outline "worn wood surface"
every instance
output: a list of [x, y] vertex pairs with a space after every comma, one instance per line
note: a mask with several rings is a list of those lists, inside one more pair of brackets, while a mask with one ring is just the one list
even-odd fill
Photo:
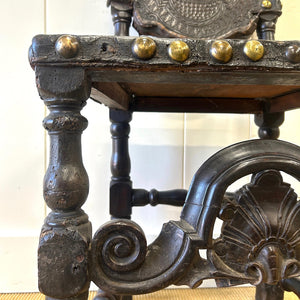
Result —
[[[281, 141], [249, 141], [234, 145], [217, 153], [198, 170], [188, 192], [181, 190], [166, 192], [133, 190], [130, 178], [130, 161], [128, 147], [129, 124], [132, 111], [255, 113], [262, 138], [277, 138], [283, 118], [283, 111], [300, 107], [299, 97], [300, 83], [300, 62], [286, 53], [290, 46], [300, 47], [299, 41], [277, 42], [267, 40], [261, 42], [264, 48], [264, 55], [259, 61], [253, 61], [244, 55], [245, 40], [228, 40], [233, 49], [232, 58], [226, 63], [217, 62], [209, 53], [214, 39], [183, 39], [190, 49], [190, 56], [182, 63], [172, 60], [167, 51], [171, 39], [154, 39], [156, 47], [155, 55], [147, 60], [141, 60], [131, 51], [135, 38], [123, 37], [83, 36], [68, 37], [74, 42], [70, 53], [57, 48], [58, 35], [40, 35], [34, 38], [30, 52], [30, 62], [36, 72], [38, 90], [51, 112], [43, 122], [51, 137], [50, 163], [45, 177], [44, 194], [48, 206], [53, 210], [47, 218], [42, 230], [39, 249], [39, 288], [51, 299], [70, 298], [80, 300], [86, 299], [90, 279], [107, 293], [99, 294], [99, 299], [111, 295], [112, 299], [127, 299], [129, 295], [155, 291], [172, 284], [196, 287], [205, 279], [214, 278], [220, 286], [244, 283], [251, 283], [257, 286], [256, 300], [282, 300], [284, 288], [299, 294], [299, 223], [290, 221], [300, 219], [296, 195], [282, 180], [278, 171], [283, 171], [299, 179], [300, 151], [298, 147]], [[88, 178], [82, 163], [80, 137], [88, 123], [80, 112], [90, 94], [93, 99], [110, 107], [111, 130], [113, 142], [111, 165], [112, 177], [110, 188], [111, 214], [114, 219], [98, 229], [91, 243], [91, 226], [85, 213], [81, 209], [88, 194]], [[181, 205], [185, 199], [180, 221], [171, 221], [164, 225], [158, 238], [148, 246], [142, 228], [130, 220], [131, 206], [162, 203]], [[128, 34], [128, 25], [131, 19], [132, 1], [112, 1], [111, 3], [117, 35]], [[261, 36], [272, 39], [277, 16], [272, 14], [261, 14], [259, 24]], [[235, 194], [226, 194], [226, 189], [231, 183], [248, 174], [253, 174], [252, 181]], [[223, 231], [219, 239], [213, 241], [212, 234], [217, 216], [223, 220]], [[248, 35], [259, 14], [250, 19], [250, 27], [234, 32]], [[199, 256], [199, 249], [207, 250], [207, 260]], [[279, 1], [272, 2], [275, 8]]]
[[68, 298], [83, 300], [87, 298], [90, 281], [88, 269], [88, 259], [92, 230], [88, 217], [81, 208], [87, 198], [89, 187], [88, 176], [82, 162], [81, 151], [81, 133], [87, 126], [87, 120], [80, 113], [90, 93], [90, 83], [81, 69], [60, 69], [37, 67], [36, 71], [38, 92], [51, 112], [44, 120], [43, 124], [50, 137], [50, 158], [49, 165], [44, 178], [44, 200], [52, 211], [46, 219], [41, 232], [38, 253], [39, 290], [49, 297], [47, 299], [57, 299]]
[[117, 37], [77, 36], [80, 46], [78, 55], [73, 58], [66, 59], [57, 54], [55, 50], [55, 42], [59, 36], [49, 36], [41, 35], [34, 38], [30, 53], [30, 59], [32, 66], [66, 67], [81, 67], [93, 83], [93, 89], [92, 98], [110, 107], [124, 110], [178, 112], [221, 112], [254, 113], [262, 112], [267, 105], [270, 111], [277, 112], [300, 107], [300, 102], [298, 98], [300, 86], [300, 63], [291, 63], [284, 53], [290, 45], [300, 45], [298, 41], [279, 42], [261, 41], [265, 48], [265, 55], [261, 60], [254, 62], [247, 58], [243, 52], [244, 40], [230, 40], [233, 50], [233, 58], [226, 64], [217, 63], [208, 53], [213, 40], [198, 40], [186, 39], [185, 42], [189, 45], [191, 52], [190, 58], [181, 64], [170, 59], [166, 50], [170, 39], [155, 39], [157, 47], [156, 55], [151, 59], [147, 61], [140, 60], [132, 54], [131, 46], [135, 38], [123, 37]]
[[[300, 147], [281, 141], [268, 140], [252, 140], [233, 145], [212, 156], [197, 172], [189, 190], [181, 216], [181, 220], [177, 222], [171, 221], [164, 225], [159, 237], [146, 248], [146, 242], [142, 229], [131, 220], [114, 220], [106, 224], [97, 231], [94, 237], [91, 250], [92, 266], [92, 280], [103, 289], [118, 294], [138, 294], [158, 290], [170, 284], [185, 285], [196, 288], [204, 279], [215, 278], [218, 284], [222, 286], [251, 283], [257, 286], [257, 299], [274, 300], [283, 300], [283, 288], [299, 293], [299, 235], [298, 216], [300, 212], [298, 198], [289, 185], [283, 182], [279, 171], [284, 171], [299, 180], [300, 158]], [[250, 183], [234, 194], [225, 194], [227, 187], [235, 181], [248, 174], [254, 175]], [[212, 236], [215, 221], [218, 216], [225, 223], [220, 238], [214, 240]], [[201, 258], [198, 249], [207, 249], [207, 259]]]

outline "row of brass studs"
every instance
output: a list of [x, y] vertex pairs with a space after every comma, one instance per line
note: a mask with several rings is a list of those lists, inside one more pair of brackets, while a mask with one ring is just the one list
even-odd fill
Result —
[[[144, 60], [148, 60], [155, 56], [157, 47], [155, 41], [149, 37], [137, 37], [132, 46], [132, 53], [138, 58]], [[75, 36], [64, 35], [58, 38], [55, 45], [55, 48], [58, 54], [65, 58], [73, 58], [78, 54], [79, 48], [79, 44]], [[211, 56], [217, 61], [223, 63], [229, 62], [233, 54], [233, 49], [229, 42], [224, 40], [218, 40], [213, 42], [210, 49]], [[190, 54], [190, 47], [183, 41], [179, 40], [174, 40], [168, 47], [168, 56], [175, 61], [183, 62], [189, 58]], [[253, 61], [258, 61], [264, 56], [264, 47], [258, 40], [250, 40], [245, 43], [243, 50], [246, 56]], [[288, 60], [293, 63], [300, 63], [300, 46], [292, 45], [287, 48], [285, 53]]]

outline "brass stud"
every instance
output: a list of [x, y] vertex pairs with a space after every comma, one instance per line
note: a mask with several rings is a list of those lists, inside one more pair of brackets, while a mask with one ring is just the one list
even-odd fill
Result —
[[147, 59], [151, 59], [154, 55], [156, 51], [156, 44], [153, 39], [152, 39], [148, 37], [139, 37], [137, 38], [136, 38], [132, 46], [132, 50], [134, 55], [140, 59], [147, 60]]
[[264, 53], [264, 47], [259, 41], [255, 40], [251, 40], [247, 42], [244, 47], [244, 52], [247, 57], [253, 61], [257, 61], [261, 59], [263, 57]]
[[219, 62], [226, 63], [232, 58], [233, 50], [231, 45], [227, 41], [223, 40], [218, 40], [212, 43], [210, 50], [210, 53], [214, 59], [215, 59]]
[[300, 46], [296, 45], [291, 45], [286, 49], [286, 53], [285, 53], [288, 60], [293, 63], [300, 63]]
[[74, 36], [67, 35], [63, 35], [58, 38], [55, 44], [55, 48], [57, 53], [63, 57], [66, 58], [72, 58], [76, 56], [78, 52], [79, 48], [79, 44], [77, 40]]
[[169, 57], [174, 60], [179, 62], [183, 62], [188, 59], [188, 58], [190, 54], [190, 49], [188, 45], [183, 41], [179, 40], [175, 41], [174, 41], [169, 45], [168, 50]]
[[263, 0], [261, 5], [264, 9], [265, 8], [269, 9], [272, 8], [272, 2], [268, 0], [264, 0], [264, 2]]

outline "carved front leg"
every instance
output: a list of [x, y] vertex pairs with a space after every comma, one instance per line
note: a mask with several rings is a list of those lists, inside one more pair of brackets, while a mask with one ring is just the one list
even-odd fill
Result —
[[44, 180], [44, 198], [47, 204], [52, 210], [46, 219], [41, 232], [38, 255], [39, 290], [50, 298], [69, 299], [87, 299], [90, 281], [88, 274], [88, 254], [92, 232], [88, 217], [81, 208], [87, 198], [89, 187], [88, 176], [83, 165], [81, 153], [81, 133], [87, 126], [87, 120], [79, 113], [89, 95], [89, 86], [82, 69], [59, 69], [42, 67], [36, 69], [37, 81], [40, 95], [51, 112], [44, 120], [44, 126], [50, 135], [50, 162]]

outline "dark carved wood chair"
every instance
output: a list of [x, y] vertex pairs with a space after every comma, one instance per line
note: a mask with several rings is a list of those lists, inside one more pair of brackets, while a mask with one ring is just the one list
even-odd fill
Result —
[[[300, 180], [300, 150], [298, 146], [277, 140], [285, 111], [300, 108], [300, 41], [275, 42], [274, 37], [276, 20], [281, 13], [280, 0], [215, 0], [112, 0], [107, 3], [111, 6], [116, 36], [101, 36], [41, 35], [34, 37], [30, 51], [30, 62], [35, 71], [39, 93], [51, 112], [43, 122], [51, 137], [50, 163], [44, 181], [44, 199], [52, 211], [46, 219], [41, 233], [38, 257], [39, 267], [39, 289], [50, 299], [86, 299], [90, 281], [95, 282], [103, 291], [97, 298], [126, 299], [131, 295], [152, 292], [172, 284], [198, 287], [204, 279], [214, 278], [220, 287], [248, 283], [256, 285], [256, 299], [281, 300], [285, 289], [300, 295], [300, 206], [295, 193], [289, 184], [283, 182], [280, 170]], [[135, 111], [229, 113], [255, 113], [255, 121], [259, 128], [259, 140], [244, 141], [221, 150], [204, 163], [196, 173], [189, 190], [157, 191], [132, 188], [128, 147], [129, 123]], [[82, 162], [80, 137], [88, 122], [79, 112], [89, 97], [109, 107], [113, 148], [111, 163], [112, 177], [110, 187], [110, 212], [113, 219], [101, 227], [92, 238], [91, 226], [87, 216], [81, 208], [88, 194], [88, 178]], [[180, 221], [171, 221], [164, 225], [158, 238], [148, 247], [141, 227], [130, 220], [132, 206], [165, 204], [183, 206]], [[252, 180], [235, 193], [226, 193], [227, 187], [236, 180], [252, 173]], [[224, 221], [219, 239], [211, 238], [216, 217]], [[143, 37], [127, 37], [132, 19], [134, 26]], [[207, 260], [199, 256], [199, 249], [207, 249]], [[259, 40], [247, 40], [256, 29]]]

